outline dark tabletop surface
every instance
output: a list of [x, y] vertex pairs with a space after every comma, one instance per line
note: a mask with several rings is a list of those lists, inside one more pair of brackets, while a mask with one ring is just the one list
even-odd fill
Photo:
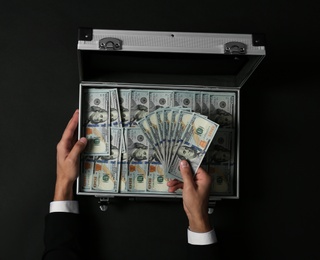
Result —
[[[241, 90], [240, 187], [240, 200], [219, 200], [211, 217], [225, 258], [242, 257], [249, 259], [315, 259], [320, 257], [317, 237], [319, 233], [319, 208], [318, 204], [320, 175], [318, 167], [319, 153], [319, 133], [317, 124], [320, 116], [319, 86], [318, 15], [318, 11], [311, 0], [298, 3], [283, 0], [275, 1], [150, 1], [28, 1], [15, 0], [2, 3], [0, 10], [0, 106], [2, 113], [1, 128], [0, 199], [0, 259], [40, 259], [43, 249], [44, 217], [48, 212], [54, 189], [56, 145], [72, 113], [78, 106], [78, 87], [79, 81], [77, 51], [77, 29], [81, 26], [104, 29], [230, 33], [265, 33], [267, 40], [267, 56]], [[107, 212], [100, 212], [96, 197], [78, 197], [85, 224], [81, 228], [87, 240], [87, 248], [94, 259], [183, 259], [186, 255], [185, 249], [187, 221], [181, 202], [143, 202], [123, 200], [112, 202]]]

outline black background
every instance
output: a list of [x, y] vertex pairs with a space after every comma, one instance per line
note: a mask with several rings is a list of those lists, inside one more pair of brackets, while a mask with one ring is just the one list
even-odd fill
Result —
[[[320, 179], [318, 166], [319, 158], [319, 82], [319, 9], [311, 0], [301, 1], [274, 0], [268, 1], [212, 1], [207, 0], [191, 1], [34, 1], [13, 0], [0, 3], [0, 106], [1, 110], [0, 215], [0, 259], [40, 259], [43, 249], [44, 217], [48, 211], [54, 188], [56, 146], [69, 119], [78, 105], [78, 90], [77, 29], [81, 26], [104, 29], [230, 33], [265, 33], [267, 40], [267, 57], [241, 90], [240, 200], [225, 200], [218, 202], [211, 220], [215, 227], [225, 259], [244, 257], [248, 259], [315, 259], [320, 257], [318, 246], [319, 218], [318, 192]], [[109, 259], [184, 259], [186, 255], [185, 249], [187, 221], [180, 203], [162, 203], [121, 201], [112, 204], [107, 212], [100, 212], [96, 198], [80, 197], [80, 208], [86, 222], [81, 228], [86, 239], [86, 248], [93, 260], [107, 255]]]

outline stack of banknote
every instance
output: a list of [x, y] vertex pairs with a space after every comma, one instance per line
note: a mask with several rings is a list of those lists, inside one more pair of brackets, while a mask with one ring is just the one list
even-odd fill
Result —
[[81, 112], [81, 130], [88, 140], [88, 144], [82, 156], [80, 179], [81, 190], [86, 192], [129, 193], [167, 193], [167, 181], [171, 179], [182, 180], [179, 168], [180, 161], [184, 159], [188, 160], [194, 172], [201, 166], [213, 177], [211, 192], [218, 195], [229, 194], [232, 190], [232, 180], [233, 174], [236, 115], [235, 110], [235, 92], [200, 92], [184, 90], [176, 91], [166, 89], [160, 90], [150, 89], [136, 85], [129, 88], [93, 87], [89, 86], [83, 90]]
[[138, 125], [154, 150], [154, 154], [152, 156], [164, 166], [165, 176], [170, 179], [176, 179], [183, 181], [179, 167], [181, 160], [188, 160], [192, 168], [194, 173], [197, 171], [213, 139], [218, 128], [219, 125], [198, 113], [192, 112], [190, 108], [174, 107], [169, 108], [164, 108], [153, 111], [137, 122]]

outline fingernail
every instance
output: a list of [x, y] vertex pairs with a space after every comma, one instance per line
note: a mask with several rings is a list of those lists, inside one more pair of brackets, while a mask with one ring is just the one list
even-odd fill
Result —
[[185, 168], [189, 166], [187, 161], [181, 161], [180, 166], [183, 168]]
[[79, 139], [79, 141], [85, 144], [86, 144], [87, 141], [85, 137], [83, 137]]

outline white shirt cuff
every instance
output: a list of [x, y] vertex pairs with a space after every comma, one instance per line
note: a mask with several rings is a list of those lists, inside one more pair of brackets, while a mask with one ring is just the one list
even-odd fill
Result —
[[193, 232], [189, 229], [187, 230], [188, 238], [188, 243], [194, 245], [207, 245], [212, 244], [217, 242], [216, 234], [214, 230], [208, 231], [210, 232], [200, 233]]
[[62, 212], [73, 213], [78, 214], [79, 212], [78, 201], [52, 201], [50, 204], [50, 208], [49, 212], [51, 213], [56, 212]]

